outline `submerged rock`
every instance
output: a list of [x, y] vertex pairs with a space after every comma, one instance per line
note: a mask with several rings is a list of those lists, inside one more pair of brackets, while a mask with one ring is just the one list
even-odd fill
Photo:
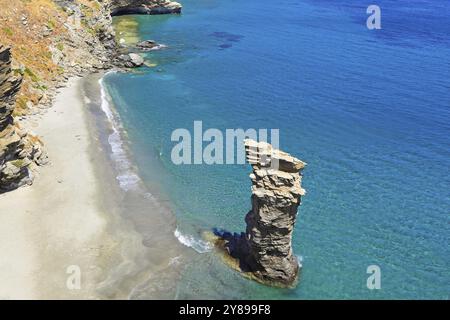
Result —
[[233, 267], [253, 279], [266, 284], [285, 287], [292, 286], [296, 282], [299, 270], [299, 264], [292, 248], [292, 235], [297, 215], [297, 211], [305, 191], [301, 186], [302, 178], [300, 172], [306, 164], [298, 159], [282, 151], [275, 149], [268, 143], [245, 140], [247, 160], [252, 166], [253, 171], [250, 175], [252, 183], [252, 208], [246, 216], [247, 227], [246, 232], [239, 235], [221, 232], [217, 232], [216, 244], [220, 248], [225, 250], [225, 260]]

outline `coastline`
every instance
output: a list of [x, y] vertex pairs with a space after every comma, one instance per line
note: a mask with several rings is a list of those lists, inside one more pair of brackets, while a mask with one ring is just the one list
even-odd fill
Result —
[[[96, 298], [95, 285], [101, 277], [101, 271], [112, 259], [118, 242], [107, 230], [108, 223], [104, 205], [99, 196], [99, 183], [92, 164], [93, 155], [90, 151], [93, 143], [86, 120], [86, 116], [79, 92], [80, 78], [69, 80], [67, 88], [62, 89], [56, 98], [53, 107], [48, 110], [37, 123], [36, 132], [45, 139], [47, 151], [51, 159], [51, 163], [41, 168], [38, 178], [32, 186], [1, 195], [0, 200], [0, 251], [9, 258], [2, 261], [0, 276], [1, 286], [0, 297], [11, 299]], [[69, 290], [65, 284], [69, 275], [66, 269], [72, 265], [80, 266], [82, 281], [81, 290]]]
[[[94, 95], [99, 95], [98, 88], [91, 83], [98, 82], [99, 74], [82, 78], [71, 78], [66, 87], [60, 90], [53, 106], [37, 119], [30, 116], [29, 123], [35, 126], [35, 132], [44, 139], [51, 162], [40, 169], [38, 178], [33, 185], [0, 195], [0, 250], [7, 258], [0, 263], [0, 299], [130, 299], [138, 287], [152, 279], [165, 278], [173, 283], [162, 290], [153, 290], [149, 298], [171, 297], [175, 289], [173, 279], [178, 277], [179, 269], [171, 263], [173, 256], [161, 254], [168, 248], [152, 248], [144, 245], [146, 239], [136, 229], [136, 222], [121, 215], [129, 203], [137, 207], [139, 196], [121, 191], [113, 171], [112, 164], [108, 160], [108, 150], [102, 138], [100, 121], [107, 128], [106, 116], [92, 114], [101, 111]], [[66, 284], [72, 273], [67, 271], [70, 266], [78, 266], [81, 273], [81, 289], [70, 290]], [[91, 96], [85, 92], [85, 88], [92, 88]], [[149, 286], [159, 286], [157, 280]], [[162, 226], [155, 223], [157, 229]]]
[[[81, 78], [71, 78], [65, 87], [57, 94], [54, 105], [42, 115], [28, 118], [29, 125], [45, 140], [45, 146], [51, 162], [39, 170], [39, 176], [33, 185], [0, 195], [0, 250], [7, 258], [0, 265], [0, 299], [134, 299], [146, 298], [173, 299], [176, 295], [176, 286], [184, 263], [193, 256], [175, 237], [176, 221], [172, 212], [147, 192], [144, 186], [127, 190], [122, 189], [108, 138], [113, 131], [111, 123], [102, 110], [102, 90], [99, 81], [103, 74], [94, 74]], [[69, 266], [78, 266], [81, 272], [81, 289], [69, 290], [66, 284], [71, 274], [67, 273]], [[127, 141], [122, 141], [125, 149]]]
[[[29, 170], [31, 186], [0, 194], [0, 251], [8, 258], [0, 263], [0, 299], [109, 299], [176, 298], [176, 286], [185, 261], [193, 256], [178, 240], [176, 218], [169, 205], [150, 193], [140, 178], [129, 151], [126, 136], [108, 93], [101, 80], [105, 73], [113, 67], [104, 56], [110, 53], [111, 28], [106, 28], [103, 32], [108, 35], [104, 40], [105, 52], [94, 52], [102, 62], [81, 70], [75, 62], [60, 61], [66, 68], [63, 77], [48, 84], [48, 99], [44, 100], [28, 115], [15, 120], [19, 125], [44, 141], [44, 148], [50, 162], [36, 170]], [[73, 266], [80, 271], [81, 287], [70, 289], [67, 284], [73, 274]], [[121, 144], [119, 154], [110, 138]], [[110, 19], [104, 17], [107, 27], [111, 27]]]
[[[139, 170], [135, 163], [133, 155], [130, 149], [128, 138], [105, 81], [108, 74], [115, 71], [109, 71], [102, 76], [94, 75], [86, 77], [83, 83], [84, 95], [88, 101], [89, 117], [91, 130], [98, 139], [97, 147], [101, 165], [95, 166], [103, 185], [108, 187], [102, 189], [103, 197], [109, 204], [110, 211], [115, 224], [114, 232], [121, 230], [122, 252], [121, 256], [123, 260], [119, 265], [113, 267], [104, 282], [100, 284], [99, 290], [104, 292], [107, 298], [118, 298], [115, 292], [120, 291], [120, 298], [125, 297], [129, 299], [174, 299], [177, 294], [177, 285], [184, 267], [184, 263], [190, 260], [196, 253], [186, 248], [176, 237], [177, 224], [175, 215], [170, 205], [163, 201], [149, 190], [141, 178]], [[130, 239], [130, 234], [136, 237]], [[127, 230], [122, 230], [125, 225]]]

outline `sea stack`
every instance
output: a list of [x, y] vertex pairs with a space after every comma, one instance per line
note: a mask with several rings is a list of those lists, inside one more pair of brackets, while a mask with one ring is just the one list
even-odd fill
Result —
[[253, 171], [250, 175], [252, 183], [252, 208], [246, 217], [247, 228], [246, 233], [246, 242], [249, 254], [245, 257], [246, 262], [256, 277], [266, 282], [277, 283], [288, 286], [296, 281], [299, 269], [299, 265], [296, 257], [293, 253], [292, 244], [292, 235], [297, 216], [298, 208], [301, 202], [301, 198], [306, 192], [301, 186], [302, 177], [300, 173], [306, 164], [298, 159], [284, 152], [273, 148], [270, 144], [262, 142], [258, 143], [252, 140], [245, 140], [247, 161], [252, 165]]
[[299, 271], [299, 264], [292, 248], [292, 235], [297, 216], [298, 208], [301, 202], [301, 198], [306, 192], [301, 186], [302, 177], [300, 172], [307, 164], [285, 152], [273, 148], [269, 143], [245, 140], [246, 157], [253, 170], [250, 176], [252, 183], [252, 194], [251, 198], [252, 208], [246, 216], [247, 227], [246, 232], [239, 235], [222, 232], [215, 233], [220, 239], [215, 243], [218, 247], [225, 250], [225, 260], [229, 265], [251, 278], [262, 283], [282, 287], [291, 287], [296, 283]]

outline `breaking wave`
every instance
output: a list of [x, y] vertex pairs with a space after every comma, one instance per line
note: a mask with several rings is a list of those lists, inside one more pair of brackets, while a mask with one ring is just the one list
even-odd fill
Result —
[[297, 256], [297, 261], [300, 268], [304, 267], [303, 266], [303, 261], [304, 259], [302, 255], [297, 255], [296, 258]]
[[177, 228], [174, 233], [175, 237], [184, 245], [193, 249], [199, 253], [204, 253], [208, 252], [212, 249], [212, 245], [205, 241], [198, 239], [197, 239], [191, 235], [186, 235], [180, 232], [178, 228]]
[[102, 78], [99, 82], [101, 90], [101, 108], [111, 125], [113, 132], [109, 135], [108, 140], [112, 152], [111, 157], [119, 174], [116, 178], [118, 181], [120, 186], [124, 191], [128, 191], [136, 189], [141, 181], [138, 175], [133, 171], [133, 167], [124, 146], [124, 142], [121, 136], [120, 129], [121, 128], [120, 123], [116, 118], [109, 103], [108, 97]]

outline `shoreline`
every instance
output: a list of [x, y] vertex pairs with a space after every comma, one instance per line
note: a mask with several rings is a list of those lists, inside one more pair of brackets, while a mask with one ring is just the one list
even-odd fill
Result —
[[[101, 131], [107, 129], [106, 117], [102, 117], [95, 97], [98, 87], [92, 86], [92, 81], [98, 81], [99, 75], [70, 79], [66, 88], [62, 88], [56, 97], [54, 105], [38, 118], [29, 118], [30, 123], [35, 123], [35, 130], [45, 141], [50, 163], [40, 168], [39, 175], [33, 185], [0, 195], [0, 250], [6, 258], [0, 263], [0, 299], [132, 299], [145, 283], [145, 292], [154, 292], [147, 298], [170, 298], [175, 291], [174, 285], [181, 269], [170, 262], [183, 254], [175, 243], [172, 252], [163, 246], [156, 248], [143, 244], [153, 242], [152, 236], [168, 236], [171, 231], [156, 232], [167, 217], [159, 221], [157, 212], [148, 218], [150, 236], [137, 229], [138, 219], [123, 216], [129, 205], [137, 208], [148, 207], [148, 203], [140, 203], [139, 195], [120, 190], [109, 161], [107, 148]], [[66, 284], [71, 274], [67, 273], [70, 266], [77, 266], [81, 272], [81, 289], [70, 290]], [[147, 288], [158, 287], [159, 280], [149, 284], [150, 279], [159, 279], [172, 285], [157, 290]], [[85, 92], [86, 87], [94, 88], [93, 93]]]
[[[153, 196], [139, 176], [139, 171], [132, 160], [129, 144], [112, 100], [110, 109], [115, 119], [110, 118], [104, 104], [109, 95], [101, 82], [102, 77], [116, 65], [104, 57], [112, 54], [111, 14], [101, 18], [108, 23], [101, 31], [106, 36], [100, 49], [85, 59], [89, 62], [87, 67], [72, 61], [72, 54], [57, 63], [64, 66], [65, 72], [61, 77], [46, 84], [48, 95], [37, 104], [27, 116], [22, 116], [15, 121], [37, 137], [41, 138], [50, 163], [29, 171], [31, 184], [0, 195], [0, 251], [6, 258], [0, 264], [0, 299], [98, 299], [171, 298], [176, 297], [176, 283], [181, 273], [183, 263], [193, 255], [176, 238], [177, 225], [174, 213], [157, 196]], [[129, 157], [125, 176], [115, 161], [115, 147], [111, 142], [111, 129], [122, 144], [124, 158]], [[81, 289], [70, 290], [67, 284], [74, 266], [81, 272]], [[71, 36], [70, 41], [85, 41], [82, 37]], [[123, 188], [130, 182], [131, 188]], [[93, 38], [94, 43], [101, 40]], [[91, 58], [97, 62], [91, 64]]]
[[[2, 283], [0, 297], [8, 299], [59, 299], [96, 298], [95, 285], [101, 278], [101, 271], [113, 258], [118, 242], [107, 230], [108, 219], [105, 213], [104, 204], [99, 196], [100, 185], [94, 170], [92, 152], [93, 142], [86, 120], [86, 115], [80, 95], [79, 86], [82, 78], [71, 78], [67, 87], [60, 90], [53, 105], [37, 122], [35, 132], [45, 139], [46, 148], [51, 162], [39, 170], [39, 177], [32, 186], [19, 189], [0, 196], [0, 249], [8, 259], [3, 260], [0, 269], [0, 279]], [[71, 275], [67, 273], [68, 266], [79, 266], [82, 278], [81, 290], [69, 290], [66, 285], [67, 278]]]
[[[101, 107], [102, 99], [99, 80], [103, 74], [93, 74], [82, 78], [71, 78], [65, 88], [60, 89], [53, 105], [44, 114], [28, 119], [29, 124], [33, 124], [36, 133], [44, 139], [50, 163], [41, 167], [33, 185], [0, 195], [0, 250], [7, 258], [0, 263], [0, 299], [173, 299], [176, 295], [176, 286], [185, 262], [192, 258], [192, 253], [179, 242], [174, 235], [176, 228], [175, 215], [155, 198], [149, 197], [144, 187], [125, 191], [120, 187], [108, 139], [113, 128]], [[69, 290], [66, 284], [71, 274], [67, 272], [69, 266], [77, 266], [81, 272], [81, 289]]]
[[99, 154], [102, 158], [101, 165], [96, 167], [96, 172], [101, 173], [102, 183], [110, 187], [110, 191], [114, 190], [114, 194], [104, 194], [104, 198], [113, 202], [109, 205], [115, 212], [116, 222], [121, 226], [126, 222], [128, 229], [125, 234], [136, 234], [140, 241], [138, 245], [125, 236], [124, 241], [130, 242], [124, 246], [122, 255], [126, 261], [113, 269], [111, 273], [122, 273], [109, 278], [101, 285], [110, 289], [127, 287], [124, 293], [130, 299], [173, 299], [177, 293], [177, 283], [180, 277], [184, 263], [192, 259], [194, 253], [184, 246], [175, 236], [177, 225], [176, 218], [171, 208], [149, 190], [140, 175], [139, 169], [136, 165], [122, 121], [112, 98], [104, 81], [105, 76], [115, 71], [109, 71], [100, 77], [96, 75], [86, 77], [84, 83], [84, 95], [89, 99], [88, 108], [90, 113], [91, 127], [98, 139]]

